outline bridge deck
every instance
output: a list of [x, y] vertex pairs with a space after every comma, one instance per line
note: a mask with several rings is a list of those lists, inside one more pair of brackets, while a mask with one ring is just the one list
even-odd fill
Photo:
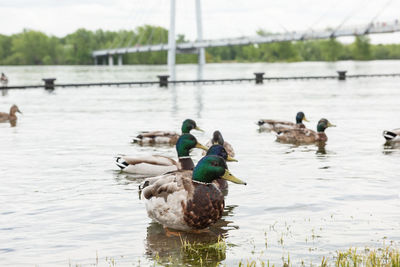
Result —
[[[280, 34], [265, 36], [244, 37], [223, 39], [209, 40], [205, 40], [201, 42], [191, 42], [176, 44], [177, 51], [187, 51], [194, 50], [202, 48], [228, 46], [258, 44], [289, 41], [297, 41], [319, 39], [326, 39], [335, 37], [354, 36], [369, 34], [376, 34], [398, 32], [400, 31], [400, 24], [397, 19], [396, 21], [389, 23], [378, 23], [352, 27], [335, 30], [306, 31], [300, 32], [289, 32]], [[168, 44], [159, 44], [155, 45], [148, 45], [131, 47], [108, 49], [93, 51], [92, 56], [97, 57], [111, 55], [120, 55], [124, 54], [145, 52], [166, 51], [169, 49]]]

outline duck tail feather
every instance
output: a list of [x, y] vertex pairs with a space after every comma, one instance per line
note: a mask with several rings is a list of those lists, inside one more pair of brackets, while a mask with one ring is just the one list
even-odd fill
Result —
[[397, 136], [397, 134], [391, 131], [383, 131], [383, 137], [388, 141], [392, 140], [393, 139]]
[[122, 170], [128, 166], [129, 164], [121, 157], [117, 157], [115, 162], [118, 167]]

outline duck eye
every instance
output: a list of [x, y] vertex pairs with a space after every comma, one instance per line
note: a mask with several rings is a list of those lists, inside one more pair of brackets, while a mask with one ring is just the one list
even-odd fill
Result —
[[211, 163], [212, 167], [213, 165], [214, 167], [219, 165], [218, 162], [214, 161], [212, 161]]

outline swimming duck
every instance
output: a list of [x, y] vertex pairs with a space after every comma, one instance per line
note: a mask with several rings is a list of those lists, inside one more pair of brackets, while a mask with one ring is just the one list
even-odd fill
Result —
[[179, 170], [179, 169], [186, 170], [193, 170], [194, 166], [193, 162], [189, 154], [191, 149], [195, 148], [199, 148], [208, 151], [208, 148], [198, 142], [196, 138], [192, 134], [187, 133], [180, 136], [176, 144], [176, 149], [178, 156], [178, 162], [171, 158], [163, 156], [157, 155], [138, 157], [121, 156], [117, 157], [116, 162], [117, 166], [121, 168], [121, 171], [129, 173], [152, 176], [159, 175], [167, 172]]
[[279, 132], [288, 129], [305, 128], [305, 126], [302, 121], [308, 121], [306, 118], [304, 113], [300, 111], [296, 115], [296, 123], [285, 121], [274, 120], [262, 119], [257, 122], [260, 128], [260, 130], [265, 130]]
[[17, 119], [16, 112], [22, 113], [19, 109], [17, 105], [16, 106], [15, 104], [11, 106], [10, 111], [9, 113], [1, 112], [0, 113], [0, 122], [9, 122], [14, 126], [15, 126]]
[[327, 136], [324, 132], [326, 128], [331, 127], [335, 127], [337, 126], [332, 124], [326, 119], [323, 118], [319, 120], [317, 127], [317, 132], [306, 128], [302, 128], [288, 129], [277, 133], [277, 140], [286, 143], [297, 143], [308, 144], [318, 142], [324, 142], [328, 140]]
[[[154, 131], [150, 132], [142, 132], [137, 136], [133, 139], [133, 143], [137, 143], [141, 145], [167, 144], [171, 145], [175, 145], [180, 135], [180, 134], [177, 133], [172, 131]], [[182, 133], [182, 134], [189, 133], [190, 133], [190, 131], [194, 129], [200, 131], [204, 131], [197, 126], [195, 121], [190, 119], [187, 119], [183, 121], [181, 129]]]
[[[234, 149], [233, 148], [228, 142], [224, 141], [224, 140], [221, 133], [218, 130], [213, 132], [213, 138], [207, 142], [206, 146], [209, 147], [210, 147], [213, 145], [218, 144], [223, 146], [230, 157], [234, 157], [235, 155]], [[204, 152], [203, 153], [204, 155]]]
[[221, 178], [239, 184], [247, 184], [233, 175], [228, 171], [225, 160], [221, 157], [212, 155], [203, 157], [198, 163], [193, 171], [178, 171], [167, 173], [163, 175], [147, 179], [140, 186], [142, 198], [145, 202], [147, 213], [150, 218], [163, 225], [166, 230], [169, 228], [184, 231], [196, 231], [204, 229], [215, 223], [221, 218], [224, 207], [224, 197], [222, 193], [212, 181]]
[[385, 130], [384, 132], [383, 130], [383, 136], [389, 144], [390, 143], [395, 143], [400, 142], [400, 128], [399, 128], [389, 131]]

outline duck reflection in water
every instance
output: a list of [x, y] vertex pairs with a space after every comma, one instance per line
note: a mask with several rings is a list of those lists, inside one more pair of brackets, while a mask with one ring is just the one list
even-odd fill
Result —
[[326, 146], [326, 142], [320, 142], [315, 145], [317, 145], [317, 149], [316, 154], [321, 155], [326, 155], [327, 153], [325, 148]]
[[387, 142], [383, 145], [383, 149], [382, 153], [386, 155], [393, 154], [399, 154], [400, 152], [400, 144], [399, 142], [395, 143], [391, 142]]
[[236, 206], [225, 206], [222, 218], [215, 224], [211, 226], [208, 230], [200, 234], [189, 232], [179, 232], [179, 236], [171, 236], [166, 233], [162, 225], [152, 221], [147, 228], [146, 247], [146, 254], [160, 264], [187, 265], [200, 265], [200, 263], [207, 266], [218, 266], [220, 262], [225, 259], [225, 243], [224, 239], [226, 239], [230, 230], [238, 229], [238, 226], [232, 225], [233, 222], [227, 219], [231, 217]]

